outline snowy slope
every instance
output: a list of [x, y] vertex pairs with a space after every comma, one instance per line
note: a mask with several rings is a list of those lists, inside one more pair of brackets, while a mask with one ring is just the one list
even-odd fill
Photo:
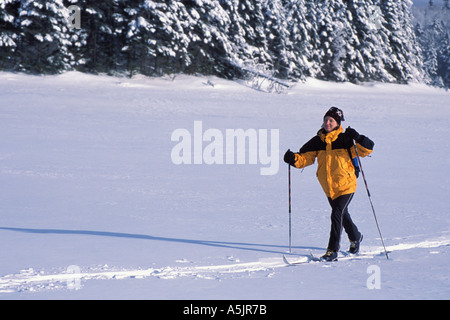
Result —
[[[269, 94], [253, 90], [241, 83], [212, 78], [178, 76], [174, 79], [137, 77], [132, 79], [85, 75], [71, 72], [58, 76], [38, 77], [0, 72], [0, 257], [0, 299], [89, 299], [96, 298], [147, 299], [382, 299], [448, 299], [450, 295], [449, 262], [450, 242], [449, 193], [449, 92], [419, 85], [368, 84], [363, 86], [312, 81], [294, 86], [283, 94]], [[344, 126], [352, 126], [375, 141], [375, 152], [363, 164], [386, 245], [392, 252], [388, 261], [381, 253], [381, 244], [362, 181], [349, 209], [364, 236], [361, 257], [330, 264], [312, 263], [289, 268], [283, 263], [282, 254], [288, 251], [287, 168], [281, 160], [285, 150], [299, 148], [316, 133], [327, 108], [332, 105], [340, 106], [345, 112]], [[279, 169], [276, 175], [260, 175], [261, 161], [254, 164], [174, 164], [170, 155], [177, 142], [170, 139], [175, 130], [184, 129], [194, 135], [195, 121], [201, 121], [204, 132], [210, 128], [225, 135], [227, 129], [279, 130]], [[301, 171], [294, 169], [292, 178], [293, 250], [299, 256], [323, 253], [328, 240], [330, 208], [316, 179], [314, 166]], [[367, 285], [378, 274], [380, 289], [369, 289]], [[346, 250], [349, 244], [344, 236], [341, 249]]]

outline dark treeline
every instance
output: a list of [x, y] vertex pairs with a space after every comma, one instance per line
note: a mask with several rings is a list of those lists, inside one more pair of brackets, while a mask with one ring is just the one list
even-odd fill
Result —
[[[367, 81], [400, 82], [431, 80], [424, 65], [423, 55], [413, 23], [410, 0], [262, 0], [202, 0], [180, 1], [116, 0], [97, 1], [87, 0], [0, 0], [0, 69], [41, 74], [52, 74], [72, 70], [83, 72], [132, 75], [137, 73], [153, 76], [176, 73], [215, 75], [228, 78], [242, 77], [242, 67], [257, 66], [282, 79], [299, 80], [308, 76], [325, 80], [358, 82]], [[73, 4], [80, 8], [80, 28], [70, 28], [69, 18], [72, 13], [68, 9]]]

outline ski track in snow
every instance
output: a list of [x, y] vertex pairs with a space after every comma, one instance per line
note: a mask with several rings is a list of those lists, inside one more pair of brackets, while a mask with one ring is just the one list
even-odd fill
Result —
[[[161, 279], [174, 279], [182, 277], [194, 277], [204, 279], [216, 280], [228, 275], [236, 275], [240, 274], [244, 276], [257, 272], [264, 271], [272, 271], [275, 269], [288, 267], [281, 257], [261, 258], [260, 261], [222, 265], [175, 267], [168, 266], [161, 268], [133, 269], [125, 270], [106, 266], [102, 267], [94, 267], [88, 268], [84, 271], [73, 269], [68, 269], [63, 272], [58, 273], [48, 274], [43, 271], [38, 272], [31, 268], [23, 270], [20, 273], [7, 275], [0, 277], [0, 293], [29, 292], [33, 292], [45, 290], [64, 289], [82, 289], [82, 283], [89, 280], [126, 279], [140, 279], [154, 277]], [[400, 251], [421, 248], [436, 248], [450, 245], [450, 238], [438, 238], [440, 239], [428, 240], [412, 243], [402, 243], [385, 247], [390, 252]], [[372, 259], [376, 257], [384, 257], [384, 251], [382, 247], [368, 247], [361, 251], [360, 255], [339, 257], [339, 261], [346, 260]], [[320, 262], [312, 262], [309, 264], [323, 264]]]

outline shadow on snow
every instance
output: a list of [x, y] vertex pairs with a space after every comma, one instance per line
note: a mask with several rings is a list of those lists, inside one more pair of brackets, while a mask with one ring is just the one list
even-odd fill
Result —
[[[142, 240], [163, 241], [167, 242], [180, 243], [218, 247], [229, 248], [241, 250], [256, 251], [261, 252], [282, 254], [286, 254], [288, 248], [287, 246], [266, 244], [261, 244], [238, 242], [230, 242], [207, 240], [186, 239], [155, 236], [140, 234], [101, 231], [81, 230], [51, 229], [40, 229], [24, 228], [4, 227], [0, 227], [0, 230], [37, 234], [48, 234], [71, 235], [82, 235], [106, 237], [122, 238]], [[292, 249], [319, 250], [323, 250], [323, 248], [313, 247], [293, 246]]]

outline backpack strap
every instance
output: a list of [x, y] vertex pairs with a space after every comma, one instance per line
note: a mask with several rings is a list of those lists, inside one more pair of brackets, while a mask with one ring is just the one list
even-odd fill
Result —
[[352, 158], [351, 148], [350, 146], [347, 150], [349, 154], [350, 159], [352, 160], [352, 164], [353, 164], [355, 170], [355, 174], [357, 178], [359, 177], [360, 169], [357, 157]]

